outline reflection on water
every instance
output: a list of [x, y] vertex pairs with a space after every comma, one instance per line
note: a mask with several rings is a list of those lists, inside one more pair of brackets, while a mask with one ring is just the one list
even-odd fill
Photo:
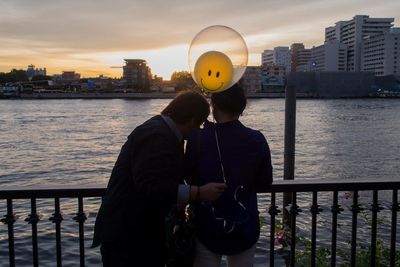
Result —
[[[19, 100], [2, 100], [0, 104], [0, 186], [19, 186], [49, 184], [79, 184], [106, 183], [120, 149], [133, 128], [151, 116], [159, 113], [169, 100], [43, 100], [39, 101]], [[384, 99], [355, 99], [350, 100], [299, 100], [297, 104], [296, 161], [296, 177], [306, 179], [358, 179], [362, 178], [381, 179], [397, 179], [400, 172], [400, 116], [400, 100]], [[283, 172], [284, 99], [259, 99], [250, 101], [242, 119], [247, 126], [260, 130], [266, 135], [271, 148], [275, 179], [281, 179]], [[55, 261], [55, 243], [54, 224], [47, 220], [53, 212], [52, 208], [54, 204], [51, 200], [38, 200], [38, 209], [42, 216], [42, 221], [38, 224], [40, 261], [43, 266], [53, 266]], [[64, 199], [61, 204], [65, 220], [62, 224], [63, 260], [66, 266], [76, 265], [78, 252], [78, 224], [71, 219], [77, 211], [77, 201]], [[16, 244], [17, 266], [31, 266], [31, 258], [30, 225], [23, 221], [29, 213], [29, 201], [17, 200], [15, 208], [20, 218], [16, 224]], [[87, 234], [86, 247], [90, 244], [93, 222], [99, 204], [99, 199], [86, 199], [85, 208], [89, 216], [85, 230]], [[329, 243], [330, 233], [330, 212], [319, 214], [318, 238], [323, 242]], [[264, 226], [262, 237], [258, 245], [256, 262], [260, 264], [266, 261], [268, 244], [268, 226]], [[8, 260], [7, 251], [6, 226], [0, 224], [0, 266], [6, 265]], [[97, 266], [100, 260], [98, 250], [86, 249], [87, 262], [88, 266]], [[302, 213], [299, 220], [300, 231], [309, 236], [308, 226], [310, 218], [308, 214]], [[260, 210], [265, 217], [269, 204], [269, 195], [260, 196]], [[308, 211], [311, 201], [311, 196], [305, 195], [298, 200], [304, 211]], [[383, 225], [380, 234], [385, 237], [388, 233], [389, 225]], [[0, 206], [0, 217], [6, 214], [4, 201]], [[350, 218], [350, 213], [346, 210], [339, 219]], [[340, 241], [344, 245], [349, 235], [343, 234]], [[330, 203], [322, 204], [325, 211], [330, 211]], [[349, 227], [344, 224], [340, 230], [346, 233]], [[365, 205], [371, 200], [365, 196]], [[331, 196], [320, 196], [328, 200]]]

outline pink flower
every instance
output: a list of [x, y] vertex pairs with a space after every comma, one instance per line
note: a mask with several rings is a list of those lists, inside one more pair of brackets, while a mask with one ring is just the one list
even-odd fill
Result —
[[282, 239], [284, 235], [284, 232], [281, 230], [280, 230], [276, 232], [275, 235], [275, 239]]

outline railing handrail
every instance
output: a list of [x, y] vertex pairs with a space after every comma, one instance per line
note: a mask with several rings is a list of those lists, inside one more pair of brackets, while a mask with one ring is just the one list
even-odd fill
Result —
[[9, 198], [16, 199], [41, 198], [52, 198], [59, 197], [57, 198], [80, 197], [99, 197], [104, 195], [106, 188], [106, 184], [86, 184], [84, 185], [59, 185], [37, 186], [22, 186], [8, 187], [0, 189], [0, 199], [5, 199]]
[[[317, 180], [313, 179], [307, 180], [276, 180], [272, 185], [270, 192], [311, 192], [316, 191], [320, 192], [325, 191], [340, 191], [363, 190], [383, 190], [400, 189], [400, 181], [388, 180], [380, 180], [380, 181], [368, 179], [354, 181], [342, 180]], [[59, 185], [37, 186], [22, 186], [8, 187], [0, 189], [0, 199], [6, 199], [10, 198], [15, 199], [42, 198], [52, 198], [57, 197], [61, 198], [76, 197], [99, 197], [104, 195], [106, 188], [106, 184], [86, 184], [84, 185]]]
[[[371, 250], [370, 260], [374, 267], [377, 260], [377, 214], [383, 209], [391, 211], [390, 249], [385, 251], [390, 254], [390, 266], [396, 266], [397, 213], [400, 209], [398, 202], [398, 192], [400, 188], [400, 180], [377, 180], [365, 179], [356, 181], [332, 179], [317, 180], [313, 179], [304, 180], [279, 180], [274, 182], [270, 191], [270, 204], [268, 211], [270, 218], [270, 253], [269, 266], [275, 266], [275, 242], [280, 240], [275, 238], [278, 217], [281, 212], [276, 204], [277, 193], [291, 193], [292, 203], [288, 211], [290, 215], [286, 223], [290, 228], [289, 237], [291, 241], [290, 246], [290, 267], [296, 266], [296, 221], [299, 213], [304, 211], [297, 204], [298, 192], [307, 192], [312, 193], [312, 205], [307, 212], [311, 213], [311, 267], [316, 266], [317, 250], [317, 215], [323, 210], [318, 201], [318, 192], [329, 192], [332, 196], [332, 207], [324, 210], [332, 213], [332, 223], [331, 266], [336, 266], [337, 256], [338, 215], [344, 210], [338, 202], [338, 191], [351, 191], [355, 193], [348, 196], [352, 204], [350, 208], [351, 214], [351, 241], [350, 266], [356, 266], [357, 256], [357, 237], [358, 213], [368, 207], [372, 215], [371, 234], [371, 240], [370, 244]], [[37, 199], [54, 199], [54, 212], [49, 219], [55, 224], [56, 244], [56, 258], [58, 267], [62, 267], [61, 223], [64, 219], [61, 211], [60, 198], [78, 198], [78, 211], [73, 218], [79, 225], [79, 252], [80, 266], [85, 266], [85, 243], [84, 224], [87, 218], [84, 207], [84, 198], [94, 197], [99, 198], [103, 197], [106, 191], [106, 183], [97, 184], [53, 185], [18, 186], [8, 187], [0, 189], [0, 200], [6, 200], [7, 212], [1, 222], [7, 225], [8, 230], [9, 256], [9, 266], [15, 267], [15, 254], [14, 225], [18, 216], [14, 213], [13, 204], [13, 199], [29, 199], [31, 204], [31, 212], [25, 220], [32, 226], [32, 250], [33, 266], [39, 266], [38, 231], [39, 216], [37, 210]], [[391, 205], [383, 207], [378, 203], [378, 193], [382, 190], [392, 190]], [[359, 202], [359, 191], [373, 191], [372, 204], [362, 208]]]

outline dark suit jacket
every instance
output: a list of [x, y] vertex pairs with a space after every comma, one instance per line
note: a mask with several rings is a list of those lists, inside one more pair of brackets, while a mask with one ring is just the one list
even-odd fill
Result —
[[143, 256], [148, 252], [155, 257], [161, 257], [160, 253], [164, 253], [164, 220], [172, 205], [176, 203], [178, 186], [183, 180], [183, 149], [175, 135], [159, 114], [136, 128], [129, 136], [122, 148], [111, 175], [103, 201], [96, 219], [93, 245], [94, 247], [106, 242], [126, 244], [132, 252]]

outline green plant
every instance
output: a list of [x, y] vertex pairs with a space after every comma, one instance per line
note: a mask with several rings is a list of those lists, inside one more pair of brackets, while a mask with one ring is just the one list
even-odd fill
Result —
[[[300, 267], [307, 267], [311, 265], [311, 242], [308, 238], [301, 236], [296, 236], [296, 265]], [[375, 266], [383, 267], [390, 266], [390, 248], [384, 244], [384, 242], [381, 238], [377, 238], [375, 256], [376, 254]], [[356, 266], [361, 267], [372, 266], [371, 261], [371, 257], [372, 249], [370, 244], [358, 243], [356, 249]], [[330, 262], [331, 252], [330, 248], [317, 248], [316, 253], [316, 266], [323, 267], [330, 266]], [[343, 267], [350, 267], [351, 255], [350, 249], [351, 245], [351, 241], [348, 241], [348, 249], [337, 249], [338, 266]], [[372, 221], [367, 211], [364, 209], [360, 211], [360, 216], [369, 227], [370, 229], [372, 226]], [[400, 267], [400, 251], [396, 251], [396, 262], [395, 266]], [[344, 199], [350, 199], [352, 196], [352, 192], [346, 192], [344, 195]], [[378, 227], [384, 224], [384, 219], [380, 217], [377, 221]], [[290, 234], [290, 229], [287, 230]]]

